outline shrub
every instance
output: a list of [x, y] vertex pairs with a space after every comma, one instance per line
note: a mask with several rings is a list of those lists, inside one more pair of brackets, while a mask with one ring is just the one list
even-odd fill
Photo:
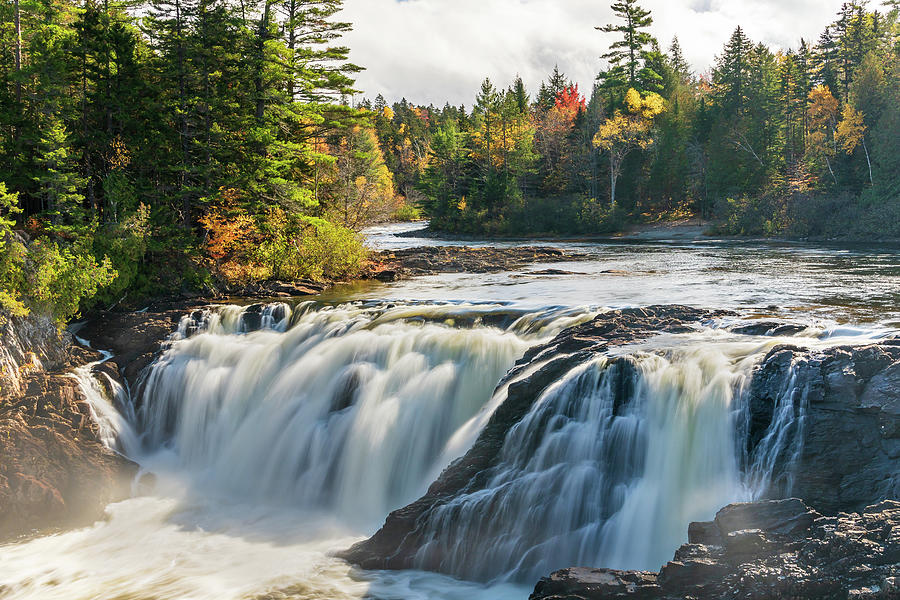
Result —
[[404, 202], [402, 206], [394, 212], [391, 218], [392, 221], [401, 222], [409, 222], [418, 221], [423, 219], [423, 213], [420, 207]]
[[257, 252], [257, 261], [267, 267], [269, 276], [280, 279], [344, 280], [359, 275], [366, 257], [366, 252], [359, 235], [350, 229], [319, 218], [290, 216], [277, 207], [268, 212], [261, 228], [262, 239]]
[[114, 281], [117, 274], [109, 258], [105, 257], [98, 263], [90, 249], [90, 240], [80, 240], [70, 245], [64, 246], [48, 239], [34, 241], [29, 247], [26, 259], [27, 297], [29, 305], [36, 310], [51, 315], [61, 325], [79, 314], [81, 307], [89, 308], [97, 292]]
[[128, 214], [119, 222], [107, 224], [96, 233], [93, 248], [96, 256], [107, 256], [118, 275], [114, 281], [100, 294], [99, 299], [105, 302], [112, 302], [118, 300], [130, 291], [135, 288], [147, 249], [151, 231], [149, 206], [141, 203], [134, 212]]

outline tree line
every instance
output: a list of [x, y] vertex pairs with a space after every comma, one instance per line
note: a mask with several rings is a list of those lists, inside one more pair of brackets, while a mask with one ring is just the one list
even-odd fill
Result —
[[344, 278], [357, 272], [365, 255], [356, 231], [366, 223], [387, 217], [400, 206], [374, 132], [371, 114], [348, 106], [360, 67], [348, 61], [349, 50], [339, 40], [352, 26], [339, 20], [343, 0], [16, 0], [0, 5], [0, 223], [0, 302], [6, 310], [22, 314], [32, 308], [66, 319], [94, 301], [112, 305], [122, 298], [270, 278]]
[[506, 234], [555, 233], [601, 233], [620, 229], [629, 222], [692, 215], [716, 221], [722, 233], [803, 237], [900, 238], [900, 60], [898, 1], [890, 0], [875, 9], [864, 0], [847, 1], [816, 42], [801, 40], [795, 50], [775, 50], [751, 40], [738, 26], [707, 73], [695, 73], [686, 60], [676, 37], [664, 51], [650, 32], [654, 17], [635, 0], [620, 0], [611, 5], [617, 21], [596, 29], [616, 37], [602, 58], [606, 65], [586, 97], [557, 67], [532, 97], [519, 77], [505, 88], [485, 79], [469, 112], [464, 106], [414, 106], [405, 100], [388, 107], [382, 97], [363, 105], [374, 113], [381, 147], [399, 190], [422, 205], [435, 228], [473, 233]]

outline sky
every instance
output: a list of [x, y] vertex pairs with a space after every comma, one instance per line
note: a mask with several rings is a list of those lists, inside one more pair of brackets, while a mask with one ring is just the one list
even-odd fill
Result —
[[[593, 28], [612, 22], [611, 0], [346, 0], [340, 18], [354, 23], [354, 31], [344, 36], [354, 62], [368, 69], [357, 78], [357, 87], [370, 99], [381, 93], [391, 102], [404, 97], [417, 104], [471, 104], [483, 78], [490, 77], [497, 86], [508, 86], [517, 74], [522, 76], [530, 93], [534, 93], [556, 64], [586, 92], [602, 66], [600, 57], [614, 38]], [[652, 10], [654, 21], [651, 31], [666, 49], [674, 35], [678, 36], [686, 57], [698, 73], [707, 71], [735, 28], [740, 24], [751, 39], [778, 48], [796, 47], [801, 37], [814, 41], [834, 17], [843, 0], [643, 0], [642, 7]]]

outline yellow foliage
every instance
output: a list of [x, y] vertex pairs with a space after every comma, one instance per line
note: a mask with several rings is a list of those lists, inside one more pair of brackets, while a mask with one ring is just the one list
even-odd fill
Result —
[[462, 197], [459, 201], [457, 205], [457, 209], [461, 212], [465, 211], [467, 207], [467, 201], [465, 197]]
[[642, 99], [639, 92], [633, 88], [630, 88], [627, 92], [625, 98], [625, 104], [629, 112], [634, 114], [640, 112], [642, 103]]
[[112, 170], [120, 170], [126, 168], [130, 163], [130, 152], [121, 137], [119, 136], [113, 139], [110, 145], [109, 160], [109, 164]]
[[863, 140], [866, 130], [862, 113], [856, 110], [848, 104], [843, 107], [842, 119], [837, 128], [837, 139], [844, 151], [848, 154], [852, 154]]
[[819, 85], [812, 89], [808, 97], [809, 104], [808, 113], [811, 128], [820, 128], [834, 121], [838, 112], [839, 103], [827, 86]]
[[625, 98], [627, 114], [618, 111], [601, 125], [593, 140], [595, 146], [608, 151], [621, 147], [629, 149], [634, 148], [646, 149], [654, 143], [650, 134], [654, 118], [666, 110], [664, 101], [658, 94], [650, 93], [643, 97], [635, 89], [629, 89]]
[[395, 114], [391, 107], [385, 106], [382, 112], [383, 116], [388, 120], [392, 121], [394, 118]]
[[633, 115], [639, 115], [646, 119], [652, 119], [661, 114], [665, 111], [665, 102], [663, 98], [655, 93], [647, 93], [643, 98], [637, 90], [630, 88], [626, 94], [625, 99], [625, 105], [628, 112]]

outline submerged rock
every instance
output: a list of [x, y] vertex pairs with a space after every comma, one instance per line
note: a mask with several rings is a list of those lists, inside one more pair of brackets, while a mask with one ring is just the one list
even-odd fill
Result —
[[900, 502], [886, 501], [869, 507], [858, 513], [842, 513], [833, 517], [822, 517], [799, 499], [731, 505], [721, 510], [713, 523], [691, 525], [693, 531], [717, 529], [708, 539], [724, 540], [724, 545], [689, 544], [682, 546], [658, 574], [633, 571], [612, 571], [601, 569], [567, 569], [554, 573], [538, 582], [529, 600], [608, 600], [622, 598], [665, 600], [692, 598], [699, 600], [778, 599], [783, 598], [841, 600], [849, 598], [894, 599], [900, 598], [897, 578], [900, 573]]

